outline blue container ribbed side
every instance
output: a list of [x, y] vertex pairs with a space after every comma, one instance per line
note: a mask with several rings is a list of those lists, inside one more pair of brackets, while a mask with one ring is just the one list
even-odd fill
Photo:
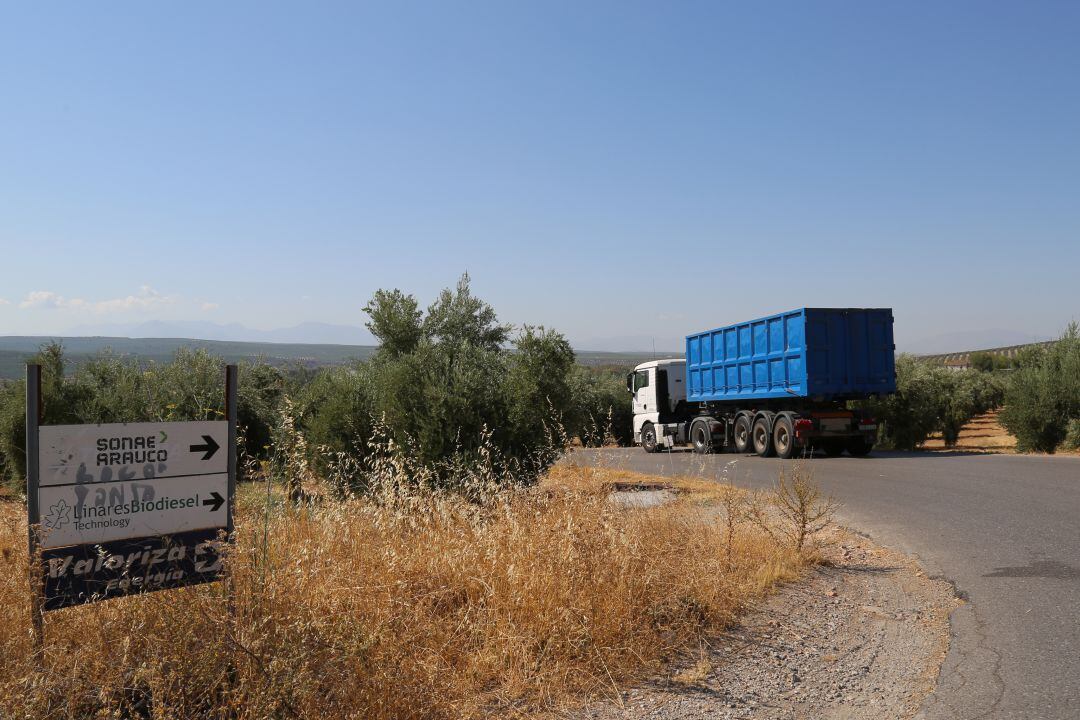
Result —
[[835, 399], [896, 391], [892, 309], [826, 308], [802, 308], [795, 310], [686, 336], [686, 365], [688, 401], [703, 402], [787, 398]]

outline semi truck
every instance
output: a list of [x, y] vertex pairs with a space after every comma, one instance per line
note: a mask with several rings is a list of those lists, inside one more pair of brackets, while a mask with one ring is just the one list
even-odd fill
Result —
[[848, 407], [849, 401], [883, 396], [896, 391], [892, 309], [885, 308], [802, 308], [686, 336], [684, 359], [655, 360], [638, 365], [627, 377], [627, 389], [633, 395], [634, 439], [647, 453], [689, 445], [697, 453], [710, 453], [732, 448], [737, 452], [789, 458], [797, 454], [865, 456], [873, 449], [878, 427], [874, 418]]

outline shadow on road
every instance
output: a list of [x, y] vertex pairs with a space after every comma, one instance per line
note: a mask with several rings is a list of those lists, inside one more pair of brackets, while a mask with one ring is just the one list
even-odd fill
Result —
[[1076, 568], [1054, 560], [1043, 560], [1033, 562], [1025, 566], [998, 567], [991, 573], [985, 574], [981, 577], [1028, 578], [1039, 578], [1068, 579], [1072, 580], [1080, 579], [1080, 571]]

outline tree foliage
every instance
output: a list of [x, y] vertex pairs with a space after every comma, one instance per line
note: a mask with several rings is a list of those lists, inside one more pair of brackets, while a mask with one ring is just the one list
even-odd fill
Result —
[[421, 324], [422, 315], [415, 297], [403, 293], [399, 290], [388, 291], [380, 289], [376, 291], [364, 310], [369, 318], [365, 325], [380, 343], [380, 352], [391, 357], [396, 357], [414, 351], [423, 335]]
[[626, 368], [612, 366], [608, 367], [588, 367], [579, 365], [574, 368], [570, 375], [571, 395], [571, 405], [567, 424], [568, 432], [586, 446], [598, 446], [607, 444], [630, 445], [633, 440], [633, 418], [632, 405], [625, 384]]
[[323, 373], [297, 400], [302, 426], [313, 444], [363, 460], [370, 451], [374, 433], [385, 433], [393, 448], [409, 455], [408, 461], [432, 472], [437, 481], [451, 486], [456, 470], [479, 461], [512, 471], [526, 482], [553, 460], [563, 443], [562, 428], [572, 415], [571, 379], [575, 356], [563, 335], [542, 327], [525, 326], [512, 339], [510, 326], [500, 323], [492, 306], [472, 294], [467, 273], [453, 289], [444, 289], [424, 313], [414, 298], [398, 290], [378, 290], [365, 308], [369, 318], [368, 326], [384, 344], [370, 363], [350, 369]]
[[941, 432], [946, 446], [955, 446], [961, 427], [976, 415], [999, 406], [1004, 396], [1004, 382], [1000, 376], [975, 371], [957, 370], [931, 364], [904, 353], [896, 360], [897, 392], [885, 398], [870, 400], [860, 404], [879, 421], [879, 443], [898, 449], [914, 449], [920, 445], [934, 432]]
[[1068, 437], [1071, 422], [1080, 418], [1080, 326], [1072, 322], [1058, 342], [1048, 346], [1035, 346], [1025, 349], [1018, 358], [1018, 366], [1011, 374], [1009, 386], [1005, 398], [1005, 406], [1000, 416], [1002, 424], [1017, 438], [1018, 449], [1053, 453]]

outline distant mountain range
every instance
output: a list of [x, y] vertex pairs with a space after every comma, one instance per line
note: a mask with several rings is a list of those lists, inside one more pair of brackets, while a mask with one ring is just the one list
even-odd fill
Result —
[[[180, 347], [201, 348], [231, 362], [259, 359], [277, 365], [301, 364], [311, 367], [335, 365], [372, 356], [377, 344], [370, 332], [361, 327], [311, 322], [274, 330], [257, 330], [235, 323], [227, 324], [193, 321], [151, 321], [138, 324], [83, 325], [62, 335], [0, 337], [0, 378], [21, 377], [24, 362], [45, 343], [53, 339], [61, 341], [74, 368], [107, 348], [115, 354], [147, 361], [167, 362]], [[596, 337], [574, 345], [579, 363], [590, 365], [610, 365], [628, 367], [649, 359], [682, 356], [679, 342], [668, 338], [657, 338], [655, 353], [652, 349], [652, 336]], [[1033, 334], [1001, 329], [953, 332], [913, 341], [900, 340], [897, 344], [897, 350], [927, 356], [1025, 344], [1050, 339]]]
[[959, 331], [934, 336], [911, 342], [898, 343], [898, 351], [924, 355], [953, 353], [1026, 344], [1055, 339], [1034, 334], [1002, 329]]
[[369, 331], [361, 327], [314, 322], [305, 322], [291, 327], [269, 330], [254, 329], [237, 323], [223, 324], [201, 321], [159, 321], [155, 320], [136, 324], [107, 324], [78, 326], [65, 333], [65, 337], [82, 336], [142, 338], [193, 338], [224, 341], [309, 344], [368, 345], [377, 344]]
[[[0, 336], [0, 380], [23, 377], [25, 362], [47, 342], [56, 341], [62, 343], [69, 370], [75, 369], [106, 351], [115, 356], [145, 363], [168, 363], [180, 348], [202, 349], [228, 362], [264, 362], [281, 367], [300, 365], [311, 368], [338, 365], [371, 357], [377, 348], [374, 344], [302, 343], [200, 339], [176, 337], [60, 336]], [[609, 365], [629, 369], [641, 362], [655, 358], [651, 353], [587, 351], [577, 351], [577, 361], [585, 365]], [[668, 357], [672, 355], [657, 353], [656, 357]], [[151, 329], [163, 327], [150, 325]]]
[[368, 359], [376, 349], [373, 344], [357, 345], [301, 343], [244, 342], [180, 338], [137, 338], [100, 336], [80, 337], [48, 336], [0, 336], [0, 379], [12, 379], [22, 377], [25, 363], [43, 344], [55, 340], [62, 344], [69, 371], [107, 351], [115, 356], [147, 363], [168, 363], [180, 348], [201, 349], [228, 362], [265, 362], [279, 367], [299, 365], [311, 368], [345, 364], [352, 361]]

